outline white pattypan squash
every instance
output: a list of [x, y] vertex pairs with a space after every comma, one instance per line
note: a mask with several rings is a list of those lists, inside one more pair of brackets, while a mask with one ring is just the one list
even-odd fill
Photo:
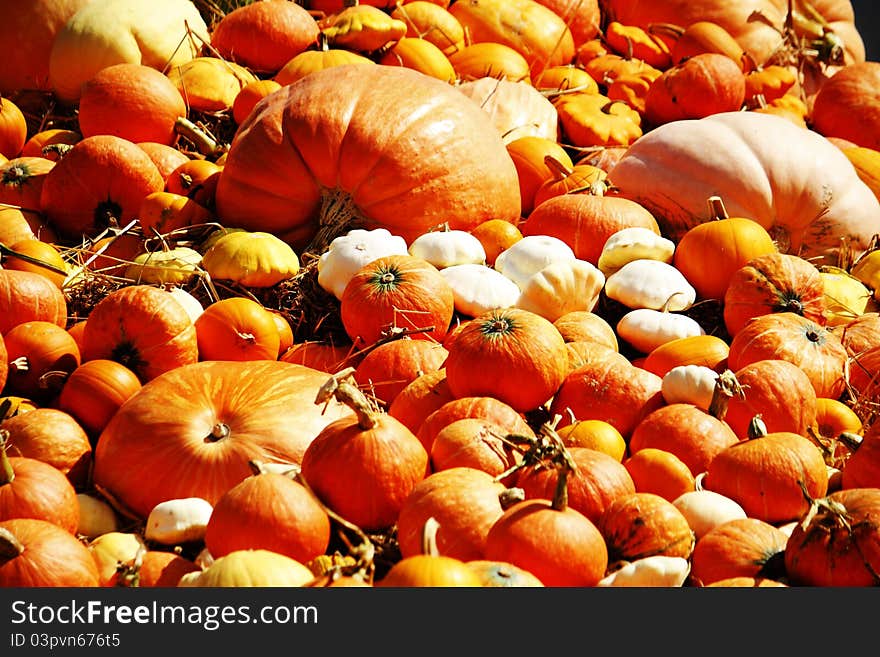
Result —
[[719, 493], [705, 489], [685, 492], [671, 503], [684, 515], [697, 540], [718, 525], [731, 520], [745, 518], [747, 514], [741, 506], [734, 500]]
[[484, 247], [477, 237], [466, 231], [460, 230], [438, 230], [422, 234], [413, 240], [409, 246], [409, 254], [421, 258], [429, 262], [439, 269], [458, 264], [486, 264], [486, 255]]
[[689, 403], [708, 411], [710, 408], [719, 374], [705, 365], [690, 364], [673, 367], [661, 378], [661, 394], [667, 404], [680, 403]]
[[194, 323], [202, 313], [204, 309], [200, 301], [194, 297], [191, 293], [182, 288], [177, 286], [169, 287], [168, 291], [184, 308]]
[[213, 511], [213, 505], [201, 498], [194, 497], [167, 500], [156, 505], [151, 511], [147, 519], [145, 530], [145, 538], [162, 544], [169, 545], [202, 540], [210, 517]]
[[629, 262], [640, 259], [649, 259], [668, 263], [672, 263], [675, 247], [674, 242], [645, 227], [634, 226], [621, 229], [614, 233], [606, 240], [597, 263], [600, 270], [607, 276], [616, 271]]
[[568, 312], [577, 311], [591, 311], [595, 308], [605, 283], [605, 277], [599, 269], [587, 261], [579, 259], [557, 261], [546, 266], [527, 280], [517, 301], [516, 306], [537, 314], [552, 322]]
[[597, 586], [604, 587], [682, 587], [690, 572], [690, 563], [686, 558], [663, 555], [652, 555], [628, 563], [624, 566], [608, 575], [598, 582]]
[[383, 228], [373, 230], [355, 229], [333, 239], [327, 249], [320, 257], [317, 265], [318, 273], [317, 282], [324, 290], [333, 294], [337, 299], [341, 299], [346, 286], [351, 279], [362, 267], [379, 258], [389, 255], [408, 255], [408, 248], [404, 239]]
[[529, 278], [548, 265], [558, 261], [575, 260], [576, 256], [570, 246], [560, 239], [555, 237], [543, 235], [528, 235], [517, 241], [498, 255], [495, 261], [495, 269], [514, 282], [522, 289]]
[[96, 497], [86, 493], [78, 493], [76, 496], [80, 512], [77, 533], [89, 539], [93, 539], [103, 534], [115, 532], [119, 529], [119, 521], [112, 507], [106, 502]]
[[644, 354], [649, 353], [658, 347], [672, 340], [706, 334], [700, 324], [689, 316], [648, 308], [640, 308], [628, 312], [618, 321], [616, 328], [618, 336], [630, 343], [634, 348]]
[[515, 283], [496, 270], [481, 264], [460, 264], [441, 269], [440, 273], [452, 287], [455, 310], [463, 315], [474, 317], [490, 310], [515, 306], [520, 294], [520, 289]]
[[629, 262], [607, 277], [605, 288], [606, 295], [630, 308], [648, 308], [659, 310], [665, 307], [668, 311], [679, 311], [687, 309], [696, 299], [696, 292], [681, 272], [670, 264], [656, 260], [646, 259], [639, 259]]

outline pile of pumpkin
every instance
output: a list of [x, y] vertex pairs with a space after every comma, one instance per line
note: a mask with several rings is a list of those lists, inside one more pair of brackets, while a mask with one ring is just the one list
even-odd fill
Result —
[[0, 586], [870, 586], [880, 584], [880, 244], [880, 63], [867, 62], [849, 0], [483, 0], [191, 2], [187, 0], [0, 0], [0, 35], [14, 41], [0, 82]]

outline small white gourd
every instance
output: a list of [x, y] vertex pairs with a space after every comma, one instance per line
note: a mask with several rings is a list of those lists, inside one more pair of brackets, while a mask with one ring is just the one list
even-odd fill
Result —
[[637, 350], [644, 354], [649, 353], [656, 348], [672, 340], [700, 335], [704, 335], [705, 331], [697, 321], [685, 315], [647, 308], [639, 308], [628, 312], [619, 320], [616, 326], [617, 334]]
[[597, 262], [598, 267], [607, 277], [629, 262], [640, 259], [649, 259], [668, 263], [672, 263], [675, 247], [674, 242], [645, 227], [633, 226], [616, 231], [607, 239]]
[[112, 507], [106, 502], [86, 493], [79, 493], [76, 495], [80, 512], [77, 533], [89, 539], [93, 539], [101, 535], [118, 531], [119, 527], [119, 522], [116, 514]]
[[597, 586], [602, 587], [682, 587], [690, 572], [690, 563], [686, 558], [663, 555], [652, 555], [628, 563], [621, 568], [613, 572], [598, 582]]
[[680, 403], [689, 403], [708, 411], [712, 401], [719, 374], [707, 366], [695, 364], [673, 366], [661, 379], [661, 394], [667, 404]]
[[692, 491], [685, 492], [673, 501], [673, 505], [684, 515], [697, 541], [714, 527], [731, 520], [745, 518], [747, 514], [737, 502], [730, 498], [717, 492], [706, 489], [700, 489]]
[[379, 258], [389, 255], [408, 255], [408, 248], [404, 239], [383, 228], [378, 228], [373, 230], [355, 229], [333, 239], [327, 249], [319, 258], [317, 266], [318, 272], [317, 280], [320, 287], [341, 300], [345, 287], [351, 279], [362, 267]]
[[577, 259], [571, 247], [561, 239], [545, 235], [529, 235], [520, 239], [497, 256], [495, 261], [494, 268], [514, 282], [520, 289], [524, 287], [529, 278], [548, 265], [560, 261]]
[[145, 530], [145, 538], [166, 545], [173, 545], [200, 540], [204, 538], [207, 524], [213, 510], [212, 505], [204, 499], [196, 497], [167, 500], [157, 504], [151, 511], [147, 519]]
[[618, 270], [607, 277], [605, 288], [606, 295], [630, 308], [649, 308], [658, 310], [665, 307], [671, 311], [679, 311], [687, 309], [696, 300], [696, 292], [680, 271], [670, 264], [656, 260], [638, 259], [627, 263]]
[[605, 283], [605, 277], [600, 270], [591, 263], [580, 259], [554, 261], [530, 277], [522, 288], [522, 292], [517, 301], [516, 306], [539, 315], [552, 322], [568, 312], [577, 311], [592, 311], [596, 306]]
[[460, 230], [438, 230], [425, 233], [415, 238], [409, 245], [409, 254], [421, 258], [429, 262], [439, 269], [460, 264], [486, 264], [486, 255], [484, 247], [477, 237], [466, 231]]
[[496, 270], [486, 265], [478, 264], [461, 264], [440, 269], [440, 274], [446, 279], [453, 291], [454, 307], [457, 312], [473, 318], [491, 309], [513, 307], [520, 296], [520, 288], [511, 280]]
[[191, 293], [178, 286], [168, 287], [168, 291], [184, 308], [194, 323], [205, 309], [199, 300], [194, 297]]

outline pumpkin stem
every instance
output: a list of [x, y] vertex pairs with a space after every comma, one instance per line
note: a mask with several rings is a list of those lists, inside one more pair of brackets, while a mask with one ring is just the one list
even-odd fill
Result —
[[717, 220], [728, 219], [729, 215], [720, 196], [712, 196], [707, 199], [709, 210], [711, 220]]
[[337, 188], [322, 190], [322, 200], [318, 218], [318, 230], [308, 246], [304, 249], [303, 253], [319, 255], [326, 251], [331, 241], [336, 237], [352, 229], [360, 227], [364, 224], [364, 218], [349, 192]]
[[713, 395], [708, 409], [708, 413], [720, 420], [723, 420], [728, 408], [729, 402], [731, 398], [736, 397], [740, 399], [745, 399], [745, 389], [738, 381], [734, 373], [728, 369], [721, 373], [717, 379], [713, 391]]
[[15, 473], [9, 460], [7, 453], [7, 446], [10, 433], [6, 430], [0, 428], [0, 486], [12, 483], [15, 478]]
[[3, 565], [22, 554], [26, 548], [7, 528], [0, 528], [0, 565]]
[[507, 488], [499, 493], [499, 501], [502, 509], [505, 510], [517, 503], [523, 501], [525, 498], [525, 490], [519, 487], [513, 487], [511, 488]]
[[370, 430], [377, 424], [377, 413], [371, 406], [367, 397], [357, 386], [353, 378], [354, 368], [348, 367], [334, 374], [321, 386], [316, 397], [315, 404], [325, 404], [333, 397], [352, 408], [356, 414], [360, 430]]
[[751, 440], [766, 436], [768, 432], [765, 424], [760, 413], [752, 417], [749, 424], [747, 434], [748, 439]]
[[554, 156], [550, 154], [544, 155], [544, 163], [552, 172], [556, 181], [561, 181], [565, 179], [573, 173], [573, 170], [560, 161]]
[[221, 144], [213, 137], [207, 133], [204, 129], [185, 117], [179, 117], [175, 120], [174, 129], [176, 133], [190, 140], [195, 146], [197, 151], [203, 155], [216, 158], [223, 154], [227, 147]]
[[68, 272], [40, 259], [30, 255], [16, 251], [0, 242], [0, 261], [3, 256], [8, 257], [14, 257], [28, 263], [48, 270], [63, 276], [67, 276]]
[[218, 422], [213, 425], [210, 433], [205, 437], [204, 442], [209, 443], [219, 442], [221, 440], [228, 437], [231, 433], [228, 425], [222, 422]]
[[440, 527], [439, 523], [433, 516], [429, 516], [425, 522], [422, 529], [421, 540], [421, 550], [422, 554], [430, 556], [439, 556], [439, 551], [437, 543], [437, 533]]
[[25, 355], [19, 357], [14, 359], [8, 363], [9, 370], [18, 373], [27, 373], [30, 369], [29, 358]]

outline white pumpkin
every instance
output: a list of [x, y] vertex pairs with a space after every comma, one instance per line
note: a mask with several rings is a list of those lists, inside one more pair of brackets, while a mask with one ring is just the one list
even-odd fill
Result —
[[746, 513], [739, 503], [728, 497], [719, 493], [705, 489], [685, 492], [673, 501], [673, 505], [684, 515], [697, 540], [715, 527], [728, 521], [747, 517]]
[[511, 280], [496, 270], [484, 264], [461, 264], [440, 269], [440, 274], [446, 279], [453, 291], [454, 307], [457, 312], [470, 317], [474, 317], [490, 310], [515, 306], [521, 294], [520, 288]]
[[577, 311], [591, 311], [595, 308], [605, 283], [605, 277], [599, 269], [587, 261], [579, 259], [557, 261], [546, 266], [527, 280], [517, 301], [516, 306], [537, 314], [552, 322], [568, 312]]
[[112, 507], [105, 501], [86, 493], [78, 493], [76, 497], [79, 507], [79, 522], [76, 533], [91, 540], [105, 533], [116, 532], [119, 528], [118, 518]]
[[705, 410], [710, 408], [719, 374], [707, 366], [695, 364], [673, 366], [661, 379], [661, 394], [667, 404], [680, 403], [689, 403]]
[[355, 229], [333, 239], [326, 250], [319, 258], [317, 266], [318, 272], [317, 281], [320, 287], [341, 300], [345, 287], [351, 279], [362, 267], [379, 258], [389, 255], [408, 255], [408, 248], [404, 239], [383, 228], [378, 228], [373, 230]]
[[489, 77], [459, 83], [456, 88], [475, 102], [489, 115], [500, 134], [505, 144], [525, 136], [535, 136], [557, 141], [559, 126], [558, 113], [553, 103], [530, 83]]
[[439, 269], [458, 264], [486, 264], [486, 255], [484, 247], [477, 237], [466, 231], [460, 230], [437, 230], [422, 234], [413, 240], [409, 246], [409, 254], [421, 258], [429, 262]]
[[530, 235], [522, 238], [496, 256], [494, 268], [515, 283], [520, 289], [524, 287], [529, 278], [551, 263], [576, 259], [574, 252], [570, 246], [562, 240], [553, 236], [541, 235]]
[[687, 309], [696, 299], [696, 291], [680, 271], [670, 264], [656, 260], [646, 259], [638, 259], [627, 263], [618, 270], [607, 277], [605, 288], [606, 295], [630, 308], [648, 308], [659, 310], [665, 307], [670, 311], [679, 311]]
[[156, 505], [151, 511], [147, 519], [145, 530], [145, 538], [166, 545], [173, 545], [196, 541], [204, 539], [206, 527], [214, 507], [207, 501], [201, 498], [194, 497], [167, 500]]
[[643, 354], [649, 353], [656, 348], [673, 340], [706, 334], [704, 330], [698, 322], [688, 316], [665, 311], [646, 308], [638, 308], [627, 313], [617, 322], [616, 329], [618, 335]]
[[601, 587], [682, 587], [690, 572], [690, 563], [686, 558], [663, 555], [652, 555], [628, 563], [621, 568], [608, 575], [596, 584]]
[[178, 286], [168, 287], [168, 291], [184, 308], [194, 323], [205, 309], [199, 300], [194, 297], [190, 292]]
[[616, 231], [606, 240], [597, 263], [600, 270], [607, 276], [616, 271], [629, 262], [640, 259], [656, 260], [667, 263], [672, 263], [675, 247], [674, 242], [645, 227], [633, 226]]

